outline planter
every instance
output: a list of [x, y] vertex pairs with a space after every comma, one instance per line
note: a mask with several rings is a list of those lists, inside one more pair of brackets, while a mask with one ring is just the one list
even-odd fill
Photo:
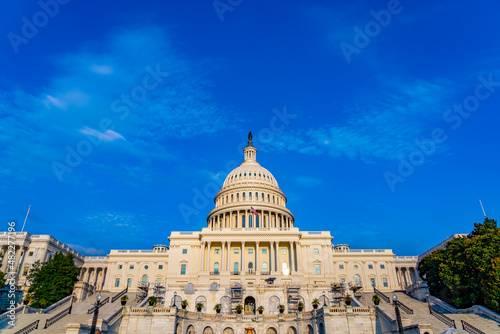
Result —
[[23, 300], [23, 303], [24, 305], [28, 305], [29, 304], [29, 300]]
[[196, 308], [198, 312], [201, 312], [202, 308]]
[[263, 310], [258, 310], [259, 315], [260, 314], [263, 314]]
[[122, 300], [121, 303], [122, 306], [125, 306], [127, 302], [126, 300]]
[[353, 300], [345, 300], [345, 304], [348, 306], [350, 306], [352, 301]]
[[216, 312], [218, 315], [221, 311], [221, 309], [217, 309]]
[[316, 309], [318, 308], [318, 304], [313, 304], [313, 308]]
[[241, 314], [242, 310], [236, 310], [237, 314]]
[[284, 309], [279, 309], [279, 311], [282, 315], [284, 313]]
[[373, 303], [377, 306], [380, 304], [380, 301], [378, 301]]
[[187, 305], [181, 305], [181, 306], [183, 310], [186, 309]]
[[301, 308], [300, 306], [298, 309], [299, 312], [302, 312], [303, 310], [302, 306]]

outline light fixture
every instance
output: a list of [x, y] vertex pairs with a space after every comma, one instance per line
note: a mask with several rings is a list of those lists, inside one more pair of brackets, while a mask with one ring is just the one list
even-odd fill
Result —
[[100, 302], [102, 298], [102, 297], [101, 293], [99, 293], [96, 298], [97, 301]]

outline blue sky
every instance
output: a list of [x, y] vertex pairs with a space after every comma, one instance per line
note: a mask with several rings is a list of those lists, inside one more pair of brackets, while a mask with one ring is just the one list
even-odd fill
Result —
[[477, 199], [482, 198], [488, 217], [500, 218], [498, 125], [500, 121], [500, 24], [497, 18], [500, 6], [496, 1], [341, 1], [197, 1], [186, 2], [132, 1], [17, 1], [4, 3], [0, 21], [1, 38], [0, 69], [0, 219], [4, 224], [13, 219], [21, 226], [28, 206], [33, 204], [26, 228], [31, 234], [50, 234], [86, 255], [104, 255], [111, 249], [150, 249], [155, 244], [166, 244], [171, 230], [201, 230], [225, 175], [243, 160], [242, 150], [248, 132], [252, 129], [259, 162], [273, 173], [288, 199], [287, 207], [295, 214], [296, 226], [304, 230], [331, 230], [335, 244], [348, 243], [353, 248], [392, 248], [397, 255], [417, 255], [454, 233], [468, 233], [483, 216]]

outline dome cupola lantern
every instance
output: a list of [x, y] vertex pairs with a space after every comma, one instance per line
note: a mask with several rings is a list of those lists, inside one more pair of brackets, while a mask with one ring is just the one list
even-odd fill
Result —
[[255, 161], [256, 163], [256, 156], [257, 150], [254, 146], [253, 148], [252, 138], [253, 138], [251, 131], [250, 130], [248, 137], [249, 141], [247, 146], [244, 150], [245, 162], [248, 161]]

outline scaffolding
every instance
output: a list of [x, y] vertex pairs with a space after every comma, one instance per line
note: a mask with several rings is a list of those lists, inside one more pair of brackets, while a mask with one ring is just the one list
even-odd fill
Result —
[[296, 285], [291, 285], [287, 286], [287, 293], [288, 309], [288, 313], [296, 313], [298, 310], [298, 303], [302, 301], [303, 300], [301, 296], [300, 295], [300, 286]]
[[145, 299], [148, 295], [149, 287], [149, 283], [140, 281], [138, 283], [138, 289], [136, 295], [136, 301], [139, 302]]
[[240, 283], [233, 283], [235, 284], [231, 284], [231, 285], [228, 292], [229, 292], [231, 299], [231, 310], [234, 311], [237, 304], [242, 304], [242, 298], [244, 293], [244, 289]]
[[335, 282], [331, 284], [331, 291], [329, 291], [331, 295], [332, 302], [335, 304], [340, 305], [344, 298], [344, 294], [346, 290], [346, 284], [342, 282], [340, 283]]

